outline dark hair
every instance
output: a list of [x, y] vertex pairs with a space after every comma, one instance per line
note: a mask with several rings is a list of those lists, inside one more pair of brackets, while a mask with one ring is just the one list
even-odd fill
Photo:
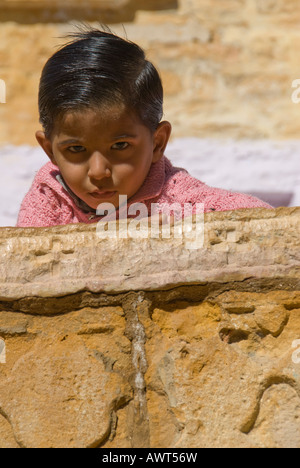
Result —
[[163, 90], [161, 80], [158, 72], [151, 62], [146, 59], [144, 51], [134, 43], [119, 37], [111, 32], [94, 29], [89, 27], [67, 36], [74, 38], [49, 58], [43, 69], [40, 81], [39, 94], [39, 106], [40, 122], [43, 126], [46, 136], [50, 137], [53, 130], [55, 121], [68, 111], [75, 111], [102, 106], [122, 103], [130, 109], [134, 110], [144, 125], [153, 131], [157, 128], [163, 114]]

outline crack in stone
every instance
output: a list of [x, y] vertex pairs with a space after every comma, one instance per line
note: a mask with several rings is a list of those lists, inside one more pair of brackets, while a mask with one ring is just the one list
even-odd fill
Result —
[[150, 439], [149, 422], [146, 395], [146, 386], [144, 378], [148, 365], [146, 359], [145, 346], [146, 336], [143, 324], [140, 322], [139, 312], [149, 311], [149, 306], [148, 302], [145, 298], [144, 292], [135, 293], [133, 292], [128, 294], [123, 304], [123, 308], [127, 321], [127, 326], [126, 333], [132, 344], [132, 361], [134, 373], [132, 377], [132, 382], [134, 390], [133, 408], [131, 416], [132, 422], [132, 431], [131, 438], [133, 447], [150, 447]]

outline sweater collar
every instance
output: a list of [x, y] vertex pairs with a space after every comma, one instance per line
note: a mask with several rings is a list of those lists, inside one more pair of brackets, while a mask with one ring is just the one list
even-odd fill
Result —
[[[152, 164], [145, 180], [139, 190], [129, 199], [127, 201], [126, 210], [129, 205], [135, 203], [142, 202], [149, 199], [157, 197], [161, 192], [164, 185], [165, 179], [165, 162], [166, 158], [164, 155], [160, 160]], [[91, 213], [96, 214], [96, 210], [90, 207], [73, 192], [68, 186], [65, 182], [60, 172], [56, 175], [56, 179], [60, 184], [68, 193], [71, 197], [78, 208], [85, 213]], [[121, 205], [118, 210], [126, 208], [122, 205]]]

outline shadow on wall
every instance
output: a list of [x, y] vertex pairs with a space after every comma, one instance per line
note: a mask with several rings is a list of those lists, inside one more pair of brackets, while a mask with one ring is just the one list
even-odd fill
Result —
[[276, 208], [279, 207], [289, 207], [294, 197], [294, 193], [292, 192], [257, 192], [254, 191], [250, 192], [246, 192], [268, 203], [272, 206]]
[[0, 15], [0, 22], [7, 21], [14, 21], [22, 24], [43, 23], [55, 23], [66, 22], [71, 20], [86, 21], [97, 21], [105, 23], [112, 23], [129, 22], [133, 21], [137, 10], [157, 10], [178, 9], [178, 0], [144, 0], [141, 2], [138, 0], [104, 0], [100, 2], [96, 1], [89, 1], [84, 4], [78, 3], [74, 0], [67, 2], [62, 2], [55, 0], [46, 0], [42, 2], [31, 1], [21, 2], [18, 0], [11, 0], [10, 2], [6, 2], [1, 6]]

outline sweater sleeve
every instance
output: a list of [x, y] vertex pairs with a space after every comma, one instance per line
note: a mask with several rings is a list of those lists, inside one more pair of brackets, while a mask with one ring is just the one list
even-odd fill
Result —
[[16, 227], [41, 227], [52, 226], [72, 222], [72, 211], [69, 207], [69, 217], [65, 207], [62, 206], [62, 201], [52, 189], [45, 184], [39, 184], [34, 182], [31, 188], [23, 200], [20, 209]]
[[262, 208], [273, 209], [273, 207], [267, 203], [252, 195], [238, 192], [234, 192], [223, 189], [217, 188], [209, 187], [207, 191], [206, 196], [204, 200], [204, 211], [222, 211], [242, 209], [251, 208]]
[[166, 204], [176, 202], [183, 204], [189, 204], [192, 213], [196, 213], [197, 209], [196, 203], [203, 204], [204, 212], [215, 211], [225, 211], [249, 208], [260, 208], [275, 209], [272, 206], [256, 197], [249, 194], [235, 192], [215, 187], [211, 187], [199, 180], [193, 177], [187, 172], [181, 171], [173, 174], [167, 181], [163, 195], [161, 198], [161, 204]]

